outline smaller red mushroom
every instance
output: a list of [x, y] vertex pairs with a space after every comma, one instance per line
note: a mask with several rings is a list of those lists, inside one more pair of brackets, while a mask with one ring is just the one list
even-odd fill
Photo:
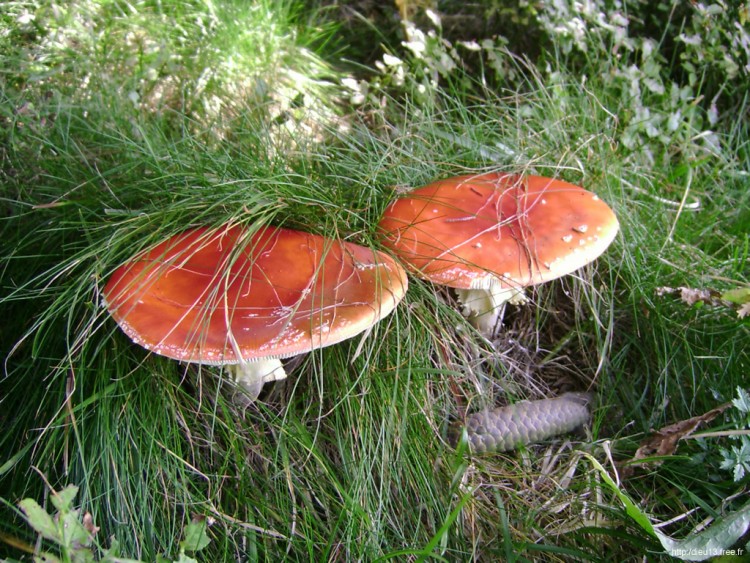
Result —
[[391, 312], [406, 293], [407, 279], [404, 270], [389, 256], [365, 247], [293, 230], [270, 227], [248, 230], [238, 226], [227, 226], [216, 229], [194, 228], [163, 241], [116, 269], [103, 291], [105, 305], [122, 330], [136, 343], [155, 353], [182, 361], [213, 365], [233, 364], [236, 380], [252, 398], [256, 398], [264, 382], [286, 378], [280, 359], [337, 343], [363, 332]]
[[456, 177], [438, 181], [410, 192], [394, 201], [387, 209], [379, 224], [379, 230], [386, 246], [390, 248], [414, 274], [429, 281], [455, 288], [466, 315], [484, 335], [489, 335], [495, 326], [502, 305], [509, 300], [524, 300], [523, 288], [569, 274], [596, 259], [612, 242], [619, 228], [617, 218], [610, 208], [593, 193], [563, 181], [536, 176], [525, 176], [500, 173]]

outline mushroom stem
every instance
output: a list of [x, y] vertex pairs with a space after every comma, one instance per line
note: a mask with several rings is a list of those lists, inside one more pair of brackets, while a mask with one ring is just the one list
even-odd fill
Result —
[[233, 365], [231, 371], [235, 382], [243, 391], [252, 402], [256, 400], [264, 384], [268, 382], [285, 379], [287, 375], [280, 360], [277, 358], [269, 359], [250, 361], [244, 361]]
[[497, 283], [492, 283], [488, 287], [467, 289], [456, 289], [457, 296], [462, 306], [462, 313], [481, 334], [487, 337], [491, 336], [503, 312], [507, 302], [514, 304], [522, 304], [528, 301], [522, 288], [513, 288], [503, 287]]

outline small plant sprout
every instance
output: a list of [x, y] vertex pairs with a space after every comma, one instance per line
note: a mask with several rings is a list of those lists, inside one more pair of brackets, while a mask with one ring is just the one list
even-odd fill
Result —
[[[140, 560], [125, 558], [120, 555], [120, 546], [114, 538], [109, 549], [100, 548], [95, 538], [100, 528], [95, 525], [91, 513], [85, 512], [82, 516], [79, 509], [75, 509], [73, 503], [79, 491], [77, 486], [69, 485], [59, 491], [52, 491], [50, 499], [57, 512], [51, 515], [31, 497], [20, 500], [19, 505], [28, 523], [42, 538], [55, 545], [61, 557], [47, 551], [36, 550], [34, 561], [49, 563], [92, 563], [96, 561], [103, 563], [140, 563]], [[206, 532], [209, 523], [206, 519], [195, 517], [185, 527], [183, 540], [179, 542], [180, 548], [178, 558], [174, 563], [198, 563], [187, 553], [196, 553], [206, 548], [211, 541]], [[157, 563], [167, 563], [173, 560], [159, 554], [156, 559]]]
[[53, 515], [49, 513], [33, 499], [25, 498], [19, 502], [19, 507], [23, 512], [28, 523], [42, 538], [56, 545], [61, 555], [61, 559], [49, 552], [42, 552], [39, 561], [57, 562], [62, 561], [94, 561], [92, 550], [95, 546], [95, 536], [98, 529], [93, 523], [91, 514], [87, 513], [81, 515], [79, 509], [75, 509], [73, 504], [78, 491], [78, 487], [70, 485], [59, 491], [52, 491], [50, 499], [57, 512]]
[[523, 289], [569, 274], [592, 261], [605, 251], [618, 232], [619, 224], [612, 210], [594, 194], [572, 184], [548, 178], [497, 173], [456, 177], [438, 181], [413, 191], [393, 202], [387, 209], [379, 225], [384, 242], [415, 275], [432, 282], [455, 288], [465, 316], [486, 336], [490, 335], [506, 302], [524, 302]]
[[256, 398], [264, 383], [286, 377], [280, 359], [337, 343], [361, 333], [390, 313], [405, 294], [407, 284], [406, 273], [391, 257], [364, 247], [293, 230], [269, 227], [250, 231], [237, 226], [227, 226], [217, 229], [195, 228], [164, 241], [118, 268], [104, 288], [105, 305], [120, 327], [134, 342], [157, 354], [182, 361], [213, 365], [231, 365], [237, 382], [252, 399]]
[[[720, 452], [723, 458], [719, 468], [733, 472], [734, 481], [739, 481], [747, 475], [750, 475], [750, 437], [746, 433], [735, 437], [741, 442], [736, 446], [732, 446], [728, 449], [721, 448]], [[744, 389], [738, 386], [737, 391], [737, 398], [733, 399], [732, 403], [736, 410], [733, 417], [737, 430], [744, 431], [750, 430], [750, 394]]]

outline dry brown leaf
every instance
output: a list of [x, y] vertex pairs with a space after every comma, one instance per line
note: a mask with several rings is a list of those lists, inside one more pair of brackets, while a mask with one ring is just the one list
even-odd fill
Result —
[[681, 286], [676, 288], [665, 286], [663, 287], [657, 287], [655, 291], [658, 296], [669, 295], [679, 293], [681, 300], [688, 305], [691, 306], [698, 302], [702, 302], [706, 304], [716, 306], [728, 304], [721, 299], [721, 295], [718, 291], [711, 289], [700, 289]]
[[100, 528], [94, 525], [93, 518], [90, 512], [86, 512], [83, 517], [83, 525], [86, 530], [93, 537], [98, 532]]
[[701, 415], [666, 426], [658, 430], [651, 436], [643, 441], [632, 459], [622, 462], [623, 467], [621, 474], [626, 478], [633, 474], [635, 468], [646, 465], [658, 465], [661, 461], [641, 462], [637, 461], [653, 457], [672, 456], [676, 450], [678, 441], [690, 435], [702, 424], [707, 423], [733, 405], [728, 402]]
[[739, 318], [744, 318], [750, 316], [750, 302], [742, 302], [737, 299], [730, 299], [729, 295], [737, 291], [747, 291], [743, 288], [740, 290], [731, 290], [722, 294], [714, 289], [701, 289], [685, 287], [672, 288], [668, 286], [656, 287], [655, 292], [657, 296], [662, 297], [666, 295], [671, 295], [679, 293], [680, 298], [686, 305], [691, 306], [699, 302], [712, 306], [737, 307], [737, 313]]

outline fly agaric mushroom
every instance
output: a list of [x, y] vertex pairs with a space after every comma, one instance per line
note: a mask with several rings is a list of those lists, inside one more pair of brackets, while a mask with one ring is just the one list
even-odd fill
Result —
[[524, 176], [500, 173], [456, 177], [438, 181], [410, 192], [389, 205], [379, 224], [379, 230], [386, 244], [414, 274], [426, 280], [454, 288], [469, 320], [486, 336], [494, 329], [502, 305], [509, 300], [523, 301], [523, 288], [567, 275], [596, 259], [612, 242], [619, 228], [618, 221], [611, 209], [594, 194], [567, 182], [536, 176]]
[[286, 377], [280, 360], [348, 339], [364, 331], [391, 312], [407, 291], [407, 277], [399, 264], [387, 255], [361, 246], [288, 229], [265, 227], [250, 231], [237, 226], [227, 226], [216, 229], [195, 228], [165, 240], [116, 269], [103, 291], [105, 305], [122, 330], [136, 343], [155, 353], [181, 361], [213, 365], [231, 364], [237, 381], [254, 400], [264, 383]]

